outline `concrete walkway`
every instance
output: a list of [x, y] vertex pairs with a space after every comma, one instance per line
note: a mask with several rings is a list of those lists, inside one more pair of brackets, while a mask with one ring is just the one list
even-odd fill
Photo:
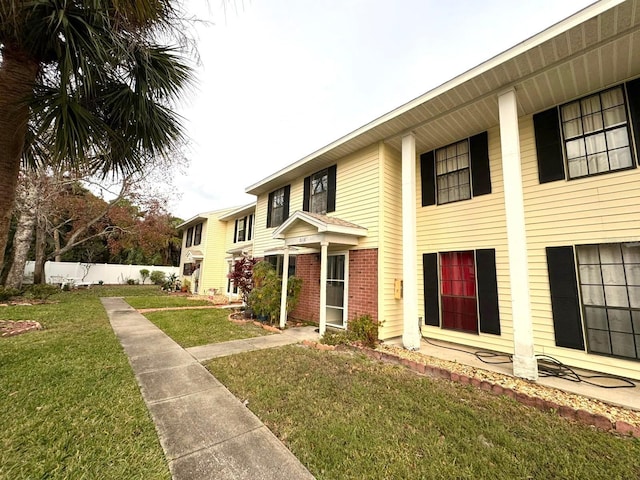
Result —
[[239, 352], [295, 343], [305, 338], [318, 338], [312, 327], [254, 339], [226, 343], [185, 350], [120, 298], [102, 298], [102, 302], [108, 314], [113, 330], [124, 348], [141, 389], [142, 395], [154, 421], [174, 480], [233, 479], [314, 479], [311, 474], [262, 422], [201, 365], [198, 361]]

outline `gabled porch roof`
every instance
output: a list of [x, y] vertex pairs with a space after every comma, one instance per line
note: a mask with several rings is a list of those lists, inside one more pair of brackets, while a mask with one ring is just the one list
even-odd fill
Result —
[[274, 231], [273, 238], [284, 240], [286, 246], [306, 246], [319, 248], [322, 243], [344, 246], [357, 246], [359, 238], [367, 236], [368, 229], [338, 218], [302, 211], [297, 211]]

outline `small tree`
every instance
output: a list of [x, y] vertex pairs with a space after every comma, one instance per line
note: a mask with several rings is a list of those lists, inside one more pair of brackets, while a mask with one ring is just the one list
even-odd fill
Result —
[[234, 262], [231, 272], [227, 276], [236, 288], [240, 291], [243, 302], [248, 306], [249, 304], [249, 296], [254, 287], [253, 270], [254, 266], [257, 262], [256, 259], [245, 256]]
[[151, 272], [147, 269], [141, 269], [139, 272], [142, 279], [142, 284], [144, 284], [146, 279], [149, 277], [150, 273]]

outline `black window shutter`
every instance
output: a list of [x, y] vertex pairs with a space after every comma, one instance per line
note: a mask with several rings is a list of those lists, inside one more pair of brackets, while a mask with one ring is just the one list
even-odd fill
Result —
[[436, 203], [435, 167], [435, 162], [434, 151], [431, 151], [421, 154], [420, 158], [421, 174], [422, 205], [422, 206], [435, 205]]
[[576, 278], [573, 246], [562, 246], [560, 247], [547, 247], [546, 251], [552, 310], [556, 346], [584, 350], [584, 343]]
[[276, 192], [271, 192], [268, 197], [267, 216], [267, 222], [266, 227], [269, 228], [271, 227], [271, 217], [272, 209], [274, 194]]
[[288, 185], [284, 187], [284, 196], [283, 217], [283, 222], [287, 220], [289, 217], [289, 207], [290, 189], [290, 185]]
[[310, 183], [311, 177], [309, 176], [304, 178], [303, 202], [303, 211], [309, 212], [310, 202]]
[[423, 254], [423, 274], [424, 296], [425, 325], [440, 326], [439, 309], [439, 297], [438, 268], [437, 253], [430, 253], [428, 254]]
[[560, 130], [560, 123], [558, 109], [555, 107], [539, 113], [533, 116], [538, 167], [539, 183], [545, 183], [565, 179], [563, 148]]
[[640, 78], [626, 83], [626, 87], [630, 112], [631, 112], [631, 121], [632, 129], [635, 140], [636, 154], [637, 160], [640, 164]]
[[253, 214], [250, 214], [248, 217], [248, 222], [246, 239], [251, 241], [252, 237], [253, 217], [254, 217]]
[[327, 204], [327, 212], [334, 212], [336, 208], [336, 186], [337, 168], [336, 164], [328, 168], [328, 181]]
[[474, 197], [491, 193], [491, 181], [488, 146], [488, 134], [486, 131], [470, 138], [470, 158], [473, 193]]
[[235, 244], [237, 241], [238, 223], [238, 219], [236, 219], [235, 222], [234, 234], [233, 241]]
[[480, 332], [498, 335], [501, 333], [498, 300], [498, 292], [495, 255], [495, 249], [480, 249], [476, 251], [476, 271], [478, 287], [478, 301]]

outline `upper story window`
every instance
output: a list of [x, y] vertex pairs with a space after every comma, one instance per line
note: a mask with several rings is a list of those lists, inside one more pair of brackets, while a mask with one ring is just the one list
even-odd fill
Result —
[[569, 178], [577, 178], [628, 168], [633, 166], [626, 108], [623, 87], [619, 86], [584, 98], [565, 105], [560, 108], [561, 121], [565, 147]]
[[270, 193], [268, 200], [267, 223], [267, 228], [280, 226], [289, 216], [289, 202], [290, 186], [288, 185]]
[[304, 185], [303, 210], [313, 213], [324, 214], [335, 211], [336, 195], [336, 184], [337, 168], [335, 165], [325, 169], [321, 170], [305, 178]]
[[194, 229], [193, 227], [189, 227], [187, 230], [186, 235], [185, 247], [190, 247], [193, 243], [193, 237]]
[[436, 150], [437, 200], [437, 204], [442, 204], [471, 198], [469, 147], [468, 139], [464, 140]]
[[[609, 172], [613, 172], [635, 167], [635, 156], [640, 148], [640, 78], [626, 83], [538, 113], [533, 116], [539, 183], [545, 183], [567, 179], [575, 179]], [[635, 155], [633, 143], [635, 137]]]
[[327, 201], [328, 179], [328, 172], [326, 169], [311, 175], [310, 205], [310, 212], [314, 213], [323, 214], [327, 214]]
[[425, 152], [420, 156], [422, 197], [422, 206], [449, 203], [491, 193], [491, 180], [488, 149], [488, 136], [487, 131], [438, 149]]
[[193, 245], [200, 245], [202, 237], [202, 231], [203, 225], [204, 224], [200, 223], [194, 227], [193, 241]]
[[252, 236], [253, 218], [253, 214], [249, 215], [235, 220], [234, 243], [242, 242], [251, 240]]

